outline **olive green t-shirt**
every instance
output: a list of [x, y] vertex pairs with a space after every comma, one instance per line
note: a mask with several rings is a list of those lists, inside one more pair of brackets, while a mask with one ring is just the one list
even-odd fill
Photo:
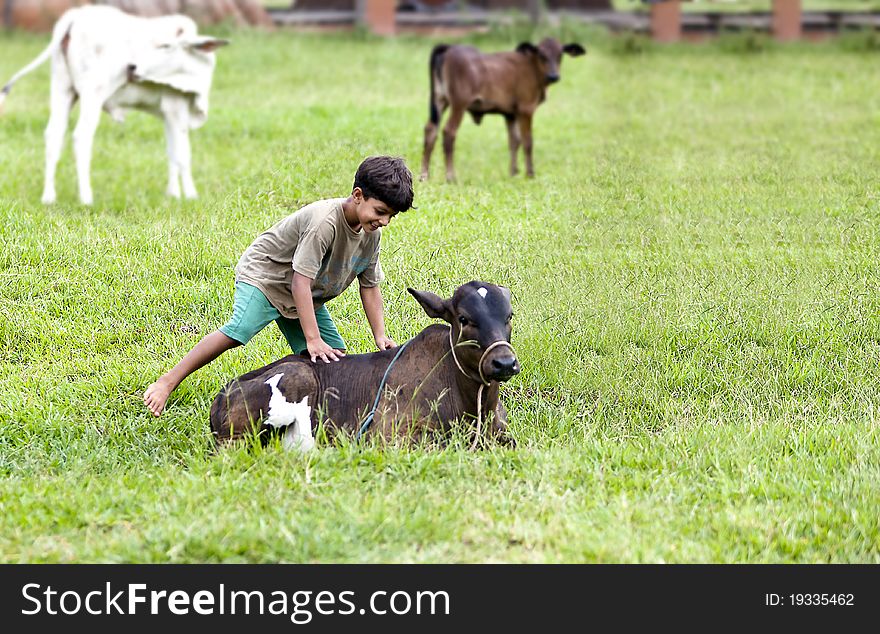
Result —
[[294, 271], [313, 279], [311, 287], [315, 309], [338, 296], [357, 278], [361, 287], [372, 287], [378, 285], [384, 277], [379, 262], [381, 228], [372, 232], [354, 231], [345, 220], [342, 205], [344, 198], [317, 201], [304, 207], [280, 221], [257, 237], [242, 255], [235, 269], [236, 282], [245, 282], [259, 288], [281, 315], [290, 318], [298, 318], [292, 294], [292, 284]]

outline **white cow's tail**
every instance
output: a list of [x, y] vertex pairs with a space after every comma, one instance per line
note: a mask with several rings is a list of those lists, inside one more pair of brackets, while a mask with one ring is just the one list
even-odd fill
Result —
[[5, 99], [11, 90], [13, 86], [20, 78], [34, 70], [46, 61], [51, 55], [56, 50], [60, 47], [61, 42], [69, 31], [76, 10], [69, 10], [59, 19], [54, 28], [52, 38], [48, 46], [29, 64], [16, 73], [0, 90], [0, 113], [2, 113]]

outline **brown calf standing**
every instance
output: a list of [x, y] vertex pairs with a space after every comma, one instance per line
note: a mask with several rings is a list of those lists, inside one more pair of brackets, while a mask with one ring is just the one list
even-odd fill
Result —
[[313, 363], [308, 357], [291, 355], [231, 381], [216, 397], [210, 412], [211, 429], [218, 442], [238, 437], [249, 432], [281, 433], [285, 448], [307, 449], [314, 445], [312, 431], [322, 419], [329, 436], [342, 429], [358, 436], [376, 433], [388, 440], [397, 435], [417, 440], [426, 433], [447, 431], [454, 420], [475, 420], [475, 445], [483, 433], [513, 445], [506, 431], [506, 411], [500, 400], [499, 385], [521, 371], [518, 360], [510, 345], [511, 319], [510, 290], [475, 280], [458, 288], [449, 300], [429, 292], [408, 289], [429, 316], [444, 320], [448, 325], [430, 325], [400, 348], [359, 355], [347, 355], [334, 363]]
[[521, 43], [515, 51], [485, 54], [473, 47], [440, 45], [433, 49], [430, 60], [430, 79], [431, 83], [430, 118], [425, 128], [424, 150], [421, 177], [422, 181], [428, 179], [430, 158], [437, 136], [440, 121], [447, 107], [451, 107], [451, 114], [443, 130], [443, 143], [447, 180], [454, 180], [453, 152], [456, 134], [465, 112], [469, 112], [477, 125], [485, 114], [502, 114], [507, 121], [511, 176], [517, 173], [517, 152], [521, 143], [524, 151], [527, 176], [534, 176], [532, 157], [532, 117], [539, 104], [544, 101], [547, 86], [559, 80], [561, 59], [564, 52], [572, 56], [584, 55], [586, 49], [575, 43], [564, 45], [552, 38], [546, 38], [536, 46], [530, 43]]

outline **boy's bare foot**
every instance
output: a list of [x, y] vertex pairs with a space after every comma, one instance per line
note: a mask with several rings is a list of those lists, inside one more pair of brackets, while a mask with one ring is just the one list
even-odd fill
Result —
[[173, 389], [173, 387], [169, 381], [160, 378], [145, 390], [143, 399], [146, 406], [153, 415], [158, 417], [163, 411], [168, 398]]

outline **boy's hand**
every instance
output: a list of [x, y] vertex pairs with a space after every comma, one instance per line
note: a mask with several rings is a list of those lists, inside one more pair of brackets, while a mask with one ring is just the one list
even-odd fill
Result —
[[385, 336], [375, 337], [375, 342], [379, 350], [385, 350], [397, 347], [397, 344], [391, 339]]
[[320, 338], [307, 342], [308, 353], [312, 362], [316, 362], [318, 358], [322, 359], [325, 363], [329, 363], [331, 359], [337, 362], [345, 354], [339, 350], [334, 349]]

